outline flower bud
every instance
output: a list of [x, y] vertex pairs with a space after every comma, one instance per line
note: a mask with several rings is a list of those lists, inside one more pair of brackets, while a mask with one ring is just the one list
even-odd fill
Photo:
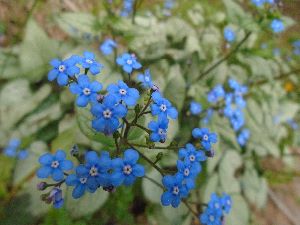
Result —
[[97, 97], [97, 101], [100, 103], [104, 102], [103, 101], [105, 96], [101, 94], [98, 94]]
[[207, 157], [213, 158], [215, 156], [215, 152], [212, 148], [211, 150], [206, 152]]
[[41, 182], [37, 184], [37, 189], [41, 191], [45, 190], [47, 187], [47, 183], [45, 182]]
[[74, 145], [73, 146], [70, 151], [70, 154], [74, 157], [78, 156], [79, 154], [79, 149], [77, 145], [76, 144]]

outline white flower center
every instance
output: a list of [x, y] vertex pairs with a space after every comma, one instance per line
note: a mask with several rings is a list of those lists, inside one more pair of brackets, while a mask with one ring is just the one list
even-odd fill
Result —
[[220, 208], [220, 207], [219, 203], [215, 203], [215, 207], [216, 209]]
[[79, 179], [82, 184], [85, 184], [87, 182], [87, 178], [81, 178]]
[[184, 175], [187, 176], [189, 176], [190, 171], [187, 167], [184, 171]]
[[205, 134], [203, 137], [203, 140], [208, 141], [208, 135]]
[[165, 135], [166, 133], [163, 129], [159, 128], [158, 131], [159, 135]]
[[129, 165], [127, 165], [123, 167], [123, 173], [127, 175], [130, 175], [132, 172], [132, 167]]
[[109, 109], [105, 109], [107, 110], [103, 111], [103, 114], [104, 118], [111, 118], [112, 114], [112, 113]]
[[59, 166], [59, 162], [57, 161], [52, 161], [51, 166], [53, 168], [57, 168]]
[[89, 172], [91, 176], [95, 176], [98, 175], [98, 169], [94, 166], [92, 166]]
[[209, 220], [213, 222], [215, 220], [213, 215], [210, 215], [209, 218]]
[[90, 95], [91, 94], [91, 90], [88, 88], [84, 88], [83, 90], [83, 94], [86, 95]]
[[195, 156], [194, 155], [190, 155], [189, 157], [190, 161], [193, 161], [191, 162], [195, 161]]
[[165, 112], [167, 110], [167, 106], [164, 104], [163, 103], [160, 107], [161, 111]]
[[128, 59], [127, 62], [128, 65], [131, 65], [133, 63], [131, 59]]
[[128, 92], [124, 89], [120, 89], [119, 92], [121, 95], [126, 95], [127, 93]]
[[89, 59], [86, 59], [86, 63], [91, 64], [93, 63], [93, 60]]
[[58, 69], [60, 72], [64, 72], [65, 68], [66, 69], [64, 65], [60, 65]]
[[174, 186], [173, 189], [173, 194], [178, 195], [179, 194], [179, 190], [178, 186]]

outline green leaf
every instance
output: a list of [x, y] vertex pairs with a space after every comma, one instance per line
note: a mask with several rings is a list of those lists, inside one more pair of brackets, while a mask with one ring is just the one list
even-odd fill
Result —
[[59, 45], [56, 41], [49, 38], [42, 28], [40, 28], [36, 22], [32, 19], [28, 21], [25, 32], [25, 37], [21, 45], [20, 52], [20, 59], [21, 67], [23, 72], [27, 78], [33, 81], [40, 80], [46, 74], [49, 61], [53, 58], [58, 54]]
[[183, 106], [185, 97], [185, 89], [186, 87], [184, 78], [179, 66], [180, 65], [176, 65], [171, 67], [169, 72], [167, 84], [164, 90], [164, 97], [165, 97], [170, 100], [173, 104], [173, 105], [177, 107], [178, 112], [180, 112]]
[[62, 13], [58, 15], [55, 19], [55, 20], [61, 29], [72, 37], [77, 38], [87, 38], [89, 42], [90, 41], [96, 36], [99, 38], [100, 33], [96, 31], [96, 23], [97, 21], [95, 16], [89, 13], [77, 12], [65, 12], [67, 13]]
[[182, 203], [181, 203], [178, 208], [174, 208], [170, 206], [166, 207], [162, 207], [162, 211], [165, 216], [170, 222], [170, 224], [175, 225], [182, 225], [183, 222], [186, 217], [188, 210], [186, 206]]
[[106, 201], [108, 197], [108, 192], [104, 191], [100, 189], [93, 193], [86, 192], [80, 199], [74, 199], [72, 196], [72, 192], [73, 188], [67, 188], [66, 198], [65, 202], [65, 206], [71, 217], [75, 218], [79, 218], [83, 216], [89, 215], [97, 211]]
[[[163, 192], [162, 188], [160, 188], [160, 187], [149, 180], [145, 178], [143, 178], [142, 183], [142, 187], [143, 193], [146, 199], [151, 202], [155, 203], [160, 204], [160, 201], [161, 195]], [[160, 183], [162, 182], [160, 182], [162, 178], [159, 172], [158, 172], [154, 169], [151, 170], [151, 171], [146, 174], [149, 178], [151, 178]]]
[[242, 165], [242, 160], [239, 154], [235, 151], [230, 150], [226, 150], [225, 156], [223, 157], [219, 170], [220, 182], [223, 190], [228, 193], [239, 193], [241, 189], [240, 184], [237, 178], [235, 178], [235, 173], [238, 168]]
[[218, 173], [214, 173], [207, 178], [207, 183], [206, 183], [204, 188], [202, 189], [204, 190], [203, 194], [204, 198], [204, 202], [209, 202], [211, 194], [214, 192], [217, 192], [219, 185], [219, 177]]
[[26, 179], [30, 179], [31, 176], [35, 176], [35, 171], [39, 166], [40, 165], [38, 161], [39, 157], [43, 154], [47, 152], [48, 148], [46, 144], [45, 143], [40, 141], [37, 141], [32, 143], [28, 149], [28, 156], [26, 159], [22, 160], [18, 160], [14, 171], [13, 181], [13, 185], [16, 186], [20, 184], [26, 180]]
[[250, 165], [251, 166], [248, 165], [244, 174], [241, 180], [242, 188], [243, 188], [243, 192], [249, 201], [257, 207], [262, 209], [265, 205], [267, 200], [267, 188], [268, 190], [266, 179], [258, 176], [257, 172], [254, 167]]
[[250, 215], [249, 210], [249, 209], [245, 200], [241, 195], [231, 195], [232, 199], [232, 207], [231, 211], [227, 217], [226, 215], [226, 224], [235, 225], [244, 225], [248, 224]]

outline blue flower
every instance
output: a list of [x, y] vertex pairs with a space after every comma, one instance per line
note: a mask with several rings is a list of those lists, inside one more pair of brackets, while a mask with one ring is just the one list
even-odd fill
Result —
[[151, 70], [147, 69], [144, 74], [140, 74], [138, 75], [138, 79], [141, 83], [142, 81], [142, 86], [147, 89], [153, 88], [152, 87], [153, 85], [151, 76], [150, 71]]
[[234, 41], [236, 37], [235, 33], [231, 28], [227, 27], [224, 29], [224, 37], [226, 41], [230, 43]]
[[232, 206], [232, 201], [230, 196], [225, 193], [223, 193], [223, 195], [221, 199], [221, 202], [223, 211], [228, 214], [231, 210]]
[[129, 74], [132, 73], [133, 69], [140, 69], [142, 67], [140, 63], [137, 60], [135, 55], [133, 54], [124, 53], [123, 55], [119, 56], [116, 60], [117, 64], [121, 66], [125, 72]]
[[[81, 197], [85, 192], [86, 190], [92, 193], [96, 190], [94, 189], [90, 189], [88, 185], [87, 186], [87, 181], [89, 177], [89, 175], [90, 174], [86, 173], [86, 169], [83, 165], [79, 165], [76, 169], [76, 174], [70, 174], [66, 179], [66, 185], [70, 186], [74, 186], [74, 188], [72, 192], [72, 196], [76, 199]], [[93, 188], [95, 187], [93, 186], [92, 186]]]
[[112, 53], [115, 47], [116, 49], [117, 45], [117, 44], [114, 40], [110, 39], [106, 39], [100, 46], [99, 48], [104, 55], [108, 55], [112, 54]]
[[120, 158], [116, 158], [112, 160], [112, 165], [113, 173], [111, 176], [111, 182], [113, 186], [118, 186], [122, 184], [126, 185], [127, 186], [132, 185], [135, 181], [137, 177], [143, 177], [145, 174], [145, 170], [143, 166], [139, 164], [137, 164], [138, 158], [139, 160], [139, 155], [137, 151], [132, 149], [127, 149], [124, 153], [124, 158], [122, 159]]
[[51, 191], [48, 197], [47, 202], [53, 202], [54, 209], [55, 208], [60, 208], [62, 207], [64, 203], [64, 199], [62, 197], [62, 190], [60, 188], [56, 187], [54, 187]]
[[202, 109], [202, 107], [200, 103], [193, 101], [190, 103], [190, 111], [192, 115], [197, 115], [201, 113]]
[[171, 206], [175, 208], [179, 206], [181, 199], [187, 197], [188, 193], [188, 191], [185, 185], [183, 185], [183, 181], [184, 177], [179, 173], [178, 173], [173, 176], [167, 175], [163, 177], [162, 182], [166, 190], [162, 195], [161, 198], [161, 202], [163, 206], [173, 205]]
[[208, 204], [208, 207], [213, 209], [215, 210], [215, 214], [219, 214], [217, 215], [220, 216], [222, 215], [222, 204], [221, 200], [216, 193], [212, 193], [211, 196], [210, 200]]
[[283, 30], [284, 32], [284, 26], [283, 22], [279, 19], [273, 19], [270, 25], [270, 26], [273, 31], [273, 32], [278, 33], [282, 32]]
[[296, 130], [300, 127], [299, 126], [296, 122], [296, 121], [292, 119], [289, 119], [286, 121], [289, 126], [294, 130]]
[[46, 153], [41, 156], [40, 155], [39, 162], [42, 166], [37, 170], [37, 177], [42, 178], [47, 178], [51, 175], [54, 181], [59, 181], [63, 180], [64, 176], [64, 171], [66, 170], [70, 170], [73, 168], [73, 164], [70, 160], [66, 160], [66, 155], [64, 151], [62, 150], [57, 150], [55, 154], [53, 155], [49, 153]]
[[243, 129], [239, 134], [237, 137], [237, 142], [238, 142], [240, 146], [245, 146], [250, 136], [250, 131], [247, 129]]
[[57, 79], [57, 83], [61, 86], [66, 86], [68, 83], [69, 77], [73, 77], [75, 74], [79, 74], [80, 70], [76, 65], [78, 62], [78, 57], [74, 56], [71, 56], [71, 57], [63, 61], [56, 59], [51, 60], [50, 65], [54, 67], [53, 68], [48, 74], [48, 80], [51, 81]]
[[19, 147], [21, 143], [22, 142], [18, 139], [14, 138], [10, 140], [8, 144], [4, 149], [4, 154], [9, 157], [15, 157], [17, 154], [17, 150]]
[[209, 207], [207, 207], [204, 212], [200, 215], [199, 220], [200, 220], [202, 224], [207, 225], [221, 225], [221, 218], [217, 211]]
[[205, 161], [207, 158], [202, 150], [197, 150], [192, 144], [188, 143], [189, 144], [186, 144], [185, 148], [180, 148], [178, 154], [179, 159], [183, 159], [186, 162], [193, 163], [191, 164], [195, 164], [196, 167], [200, 167], [199, 168], [195, 168], [200, 171], [201, 169], [200, 161]]
[[159, 118], [157, 122], [155, 121], [150, 121], [148, 125], [148, 127], [152, 132], [150, 136], [150, 140], [154, 142], [160, 142], [164, 143], [167, 137], [167, 132], [169, 120], [166, 118]]
[[81, 64], [84, 69], [89, 69], [90, 72], [94, 75], [100, 73], [102, 67], [103, 67], [100, 63], [96, 62], [94, 53], [85, 51], [87, 52], [85, 52], [83, 53], [83, 57], [81, 59]]
[[[82, 180], [85, 185], [85, 189], [84, 190], [82, 185], [81, 187], [80, 185], [81, 190], [75, 190], [79, 193], [75, 193], [75, 197], [82, 195], [86, 189], [87, 191], [91, 192], [95, 192], [98, 187], [108, 185], [110, 182], [109, 176], [108, 172], [111, 167], [111, 160], [109, 156], [108, 152], [103, 151], [100, 157], [98, 157], [97, 153], [93, 151], [88, 151], [85, 155], [85, 164], [83, 165], [79, 165], [76, 169], [76, 173], [77, 177], [84, 178], [88, 178]], [[73, 183], [71, 182], [71, 184], [75, 184]], [[73, 177], [69, 178], [70, 179]]]
[[139, 97], [139, 93], [137, 89], [133, 88], [129, 88], [126, 83], [122, 82], [124, 81], [119, 80], [117, 85], [115, 84], [110, 84], [107, 88], [109, 94], [114, 96], [118, 102], [121, 101], [125, 102], [126, 105], [130, 106], [134, 106], [136, 103]]
[[19, 151], [17, 157], [19, 158], [17, 159], [23, 160], [27, 158], [29, 154], [27, 150], [25, 149]]
[[292, 43], [294, 50], [293, 48], [293, 53], [296, 55], [300, 55], [300, 40], [297, 40], [293, 42], [293, 45]]
[[212, 116], [213, 116], [214, 110], [210, 108], [207, 110], [207, 112], [206, 116], [202, 119], [203, 124], [208, 124], [209, 123]]
[[169, 101], [161, 96], [159, 92], [155, 92], [153, 93], [152, 94], [152, 98], [154, 103], [151, 106], [151, 112], [153, 116], [157, 115], [160, 117], [168, 117], [172, 119], [176, 119], [178, 115], [178, 113], [175, 107], [173, 107]]
[[69, 88], [70, 88], [71, 93], [79, 95], [78, 96], [76, 102], [77, 106], [82, 107], [83, 107], [87, 106], [88, 102], [96, 102], [97, 100], [97, 92], [99, 92], [102, 88], [102, 86], [100, 82], [94, 81], [90, 82], [89, 79], [89, 77], [85, 75], [80, 75], [78, 78], [78, 83], [75, 82], [71, 83]]
[[192, 132], [192, 136], [195, 138], [200, 139], [200, 142], [203, 148], [208, 151], [211, 150], [211, 144], [217, 142], [217, 135], [214, 133], [210, 133], [208, 128], [194, 128]]
[[133, 10], [133, 8], [134, 0], [123, 0], [123, 8], [121, 12], [121, 16], [125, 17], [129, 16], [129, 15]]
[[119, 125], [119, 118], [122, 118], [126, 116], [127, 112], [127, 110], [125, 106], [121, 104], [118, 104], [117, 98], [111, 95], [107, 95], [104, 99], [102, 103], [97, 103], [93, 105], [91, 109], [91, 113], [95, 116], [95, 118], [92, 122], [92, 126], [94, 129], [107, 135], [109, 135], [113, 133], [118, 129]]
[[200, 172], [201, 170], [201, 166], [199, 167], [200, 164], [196, 163], [192, 163], [189, 161], [183, 161], [179, 160], [178, 159], [177, 164], [178, 173], [182, 174], [183, 178], [184, 176], [184, 180], [183, 182], [186, 186], [188, 190], [195, 188], [195, 179]]
[[217, 102], [221, 99], [224, 98], [225, 94], [225, 92], [222, 85], [217, 85], [208, 93], [207, 98], [208, 102], [212, 103], [216, 103]]
[[224, 108], [224, 112], [225, 116], [229, 119], [232, 126], [235, 131], [239, 130], [244, 124], [244, 116], [243, 112], [239, 109], [237, 108], [235, 109], [233, 108], [229, 105]]
[[227, 94], [225, 97], [225, 101], [226, 105], [227, 105], [232, 102], [232, 98], [234, 97], [234, 100], [237, 105], [242, 108], [246, 106], [246, 103], [244, 99], [243, 100], [243, 95], [244, 95], [248, 92], [248, 88], [246, 86], [242, 85], [241, 85], [236, 81], [232, 79], [229, 79], [228, 83], [231, 89], [233, 89], [233, 97], [231, 94]]

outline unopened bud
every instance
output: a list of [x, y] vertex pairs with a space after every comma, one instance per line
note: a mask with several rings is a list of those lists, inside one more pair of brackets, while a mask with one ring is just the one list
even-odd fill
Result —
[[45, 182], [41, 182], [37, 184], [37, 189], [41, 191], [45, 190], [47, 187], [47, 183]]
[[100, 103], [104, 102], [103, 101], [105, 96], [101, 94], [98, 94], [97, 97], [97, 101]]
[[78, 156], [79, 154], [79, 150], [78, 145], [75, 144], [75, 146], [74, 144], [70, 151], [70, 154], [74, 157]]
[[207, 157], [213, 158], [215, 156], [215, 152], [212, 148], [211, 150], [206, 152]]
[[108, 192], [111, 193], [115, 192], [116, 190], [116, 188], [112, 185], [104, 187], [103, 186], [103, 190]]
[[155, 91], [159, 91], [159, 87], [158, 86], [154, 84], [151, 88], [151, 89], [154, 93]]

